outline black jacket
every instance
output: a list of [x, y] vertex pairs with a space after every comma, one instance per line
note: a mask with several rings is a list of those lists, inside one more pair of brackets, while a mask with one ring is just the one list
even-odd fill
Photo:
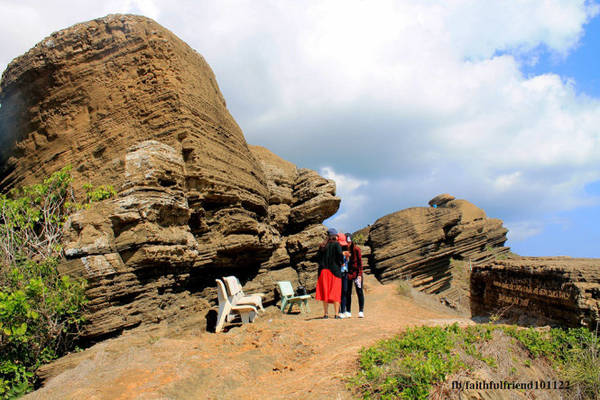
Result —
[[335, 240], [329, 240], [325, 246], [319, 249], [319, 267], [318, 274], [320, 275], [322, 269], [328, 269], [332, 272], [335, 277], [341, 278], [341, 268], [344, 259], [342, 249], [339, 243]]

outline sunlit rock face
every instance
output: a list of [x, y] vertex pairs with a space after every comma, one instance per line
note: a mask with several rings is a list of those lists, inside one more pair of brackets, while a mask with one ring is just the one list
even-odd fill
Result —
[[509, 252], [509, 248], [503, 247], [508, 230], [504, 228], [501, 220], [487, 217], [485, 212], [466, 200], [455, 199], [452, 195], [445, 194], [437, 196], [429, 202], [432, 207], [416, 207], [402, 210], [385, 216], [379, 219], [372, 225], [357, 232], [368, 238], [368, 244], [372, 253], [369, 260], [373, 272], [384, 282], [400, 279], [409, 280], [414, 287], [429, 293], [439, 293], [449, 288], [451, 281], [450, 262], [451, 258], [469, 261], [473, 266]]
[[12, 62], [2, 76], [0, 98], [0, 190], [4, 191], [36, 182], [67, 165], [73, 166], [75, 190], [80, 192], [84, 183], [114, 185], [119, 195], [72, 216], [65, 227], [65, 253], [68, 260], [61, 269], [88, 279], [89, 323], [85, 334], [90, 338], [99, 338], [136, 325], [177, 317], [183, 312], [205, 309], [216, 296], [214, 279], [235, 273], [248, 288], [267, 292], [267, 300], [273, 300], [276, 280], [291, 280], [295, 283], [314, 284], [316, 247], [326, 231], [320, 223], [338, 210], [340, 199], [335, 196], [335, 183], [310, 170], [300, 169], [263, 148], [248, 146], [242, 132], [227, 109], [213, 73], [201, 55], [159, 24], [142, 16], [112, 15], [58, 31]]

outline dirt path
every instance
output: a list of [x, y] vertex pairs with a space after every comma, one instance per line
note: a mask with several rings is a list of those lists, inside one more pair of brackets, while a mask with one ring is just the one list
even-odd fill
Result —
[[133, 332], [101, 343], [77, 355], [77, 367], [68, 370], [50, 380], [45, 387], [29, 395], [28, 399], [253, 399], [351, 399], [352, 395], [346, 388], [345, 378], [352, 375], [356, 368], [357, 355], [361, 347], [370, 345], [380, 339], [391, 337], [409, 326], [458, 322], [468, 324], [470, 320], [420, 306], [408, 299], [397, 295], [393, 285], [382, 286], [373, 278], [367, 277], [365, 319], [356, 318], [357, 304], [353, 298], [354, 318], [341, 320], [321, 319], [322, 305], [314, 300], [310, 303], [311, 313], [284, 315], [272, 306], [252, 324], [231, 327], [228, 332], [220, 334], [201, 332], [199, 320], [195, 326], [192, 318], [180, 326], [160, 326], [152, 330]]

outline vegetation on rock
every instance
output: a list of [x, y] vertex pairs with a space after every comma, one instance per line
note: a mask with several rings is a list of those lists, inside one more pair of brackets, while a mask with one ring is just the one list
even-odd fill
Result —
[[31, 390], [35, 384], [35, 370], [40, 366], [66, 353], [74, 348], [80, 327], [84, 320], [82, 312], [86, 303], [85, 292], [85, 281], [73, 279], [59, 273], [57, 267], [62, 254], [62, 228], [70, 212], [115, 195], [113, 187], [105, 186], [95, 189], [91, 186], [86, 186], [85, 203], [76, 203], [71, 184], [70, 167], [65, 167], [40, 183], [12, 191], [9, 196], [0, 193], [0, 394], [1, 398], [14, 398]]
[[356, 244], [361, 245], [365, 245], [365, 244], [367, 241], [367, 239], [363, 233], [356, 233], [352, 238]]
[[[600, 390], [600, 346], [597, 335], [585, 328], [569, 329], [554, 328], [544, 331], [533, 328], [522, 329], [511, 326], [504, 326], [485, 324], [461, 328], [456, 324], [443, 327], [420, 327], [409, 329], [395, 338], [381, 341], [372, 347], [360, 350], [358, 375], [351, 380], [351, 385], [366, 399], [427, 399], [435, 388], [440, 388], [450, 375], [464, 370], [468, 374], [473, 368], [473, 360], [479, 360], [493, 369], [497, 368], [498, 358], [508, 351], [498, 351], [496, 355], [483, 355], [482, 349], [484, 344], [495, 342], [499, 334], [511, 337], [527, 350], [532, 359], [543, 357], [550, 361], [562, 379], [569, 382], [569, 392], [574, 398], [595, 399]], [[513, 367], [511, 373], [517, 370]]]

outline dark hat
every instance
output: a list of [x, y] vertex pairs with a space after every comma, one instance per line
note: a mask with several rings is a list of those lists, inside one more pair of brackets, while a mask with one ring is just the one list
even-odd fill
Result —
[[327, 232], [329, 234], [327, 235], [333, 236], [337, 235], [337, 230], [334, 228], [329, 228]]

